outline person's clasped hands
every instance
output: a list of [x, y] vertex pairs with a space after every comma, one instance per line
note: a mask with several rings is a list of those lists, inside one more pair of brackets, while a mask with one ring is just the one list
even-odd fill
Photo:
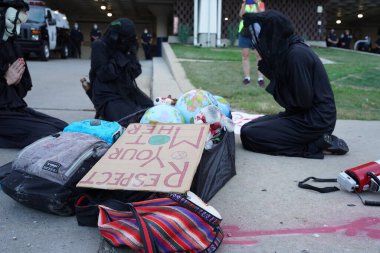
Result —
[[140, 63], [139, 63], [135, 54], [127, 52], [124, 52], [117, 50], [114, 55], [114, 59], [117, 65], [122, 68], [126, 68], [126, 69], [133, 79], [137, 78], [142, 72]]
[[114, 59], [117, 65], [122, 68], [126, 66], [129, 62], [130, 64], [131, 59], [127, 53], [117, 50], [114, 55]]
[[25, 62], [23, 58], [20, 58], [11, 64], [9, 64], [9, 67], [5, 74], [4, 78], [6, 79], [7, 83], [7, 85], [16, 85], [20, 83], [22, 77], [26, 67], [25, 64]]

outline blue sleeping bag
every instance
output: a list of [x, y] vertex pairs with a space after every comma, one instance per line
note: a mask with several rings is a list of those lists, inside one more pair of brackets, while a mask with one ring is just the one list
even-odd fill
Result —
[[121, 135], [123, 131], [122, 127], [119, 123], [96, 119], [90, 119], [86, 120], [78, 121], [70, 124], [64, 128], [63, 132], [76, 132], [90, 134], [95, 136], [103, 140], [109, 144], [113, 144]]

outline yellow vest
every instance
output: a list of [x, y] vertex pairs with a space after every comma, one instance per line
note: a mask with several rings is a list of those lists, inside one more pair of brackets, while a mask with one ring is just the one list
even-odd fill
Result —
[[[245, 13], [253, 13], [258, 12], [257, 7], [257, 6], [259, 3], [259, 2], [256, 4], [246, 4], [245, 7]], [[239, 26], [239, 33], [240, 33], [244, 26], [244, 24], [243, 20], [241, 20]]]

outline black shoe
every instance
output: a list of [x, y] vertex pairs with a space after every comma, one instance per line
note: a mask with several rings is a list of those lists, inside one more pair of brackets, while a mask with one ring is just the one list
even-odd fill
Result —
[[348, 146], [344, 140], [340, 139], [334, 135], [324, 134], [323, 139], [322, 149], [324, 154], [338, 155], [342, 155], [346, 154], [349, 150]]
[[257, 83], [260, 88], [264, 88], [265, 86], [265, 82], [263, 78], [258, 78]]
[[244, 78], [242, 82], [244, 85], [247, 85], [251, 82], [250, 79], [246, 78]]

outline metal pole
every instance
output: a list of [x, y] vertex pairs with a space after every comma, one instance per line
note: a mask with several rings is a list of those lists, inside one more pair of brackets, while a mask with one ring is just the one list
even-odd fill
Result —
[[200, 0], [194, 0], [194, 14], [193, 31], [193, 44], [194, 46], [198, 46], [198, 21], [199, 13], [198, 1]]
[[217, 22], [217, 46], [221, 46], [221, 30], [222, 14], [222, 0], [218, 0], [218, 5]]
[[210, 38], [210, 28], [211, 16], [210, 18], [211, 14], [211, 8], [210, 10], [211, 6], [211, 0], [208, 0], [208, 13], [209, 11], [208, 20], [208, 30], [207, 41], [207, 45], [209, 48], [211, 43], [210, 42], [211, 39]]

